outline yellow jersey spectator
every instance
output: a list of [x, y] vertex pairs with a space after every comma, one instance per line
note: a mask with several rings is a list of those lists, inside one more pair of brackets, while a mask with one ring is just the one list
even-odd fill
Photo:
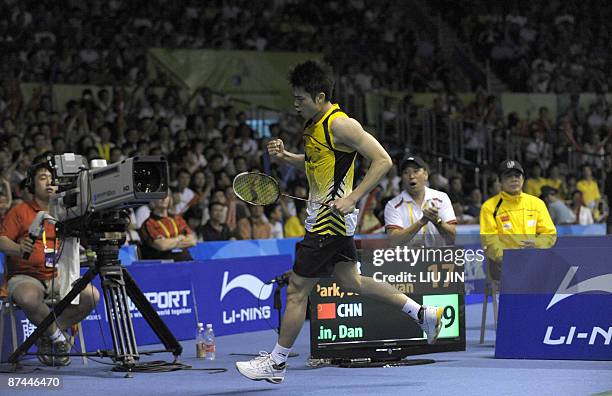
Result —
[[556, 238], [556, 230], [545, 203], [539, 198], [522, 192], [524, 181], [524, 172], [522, 167], [517, 161], [507, 160], [500, 164], [499, 173], [502, 191], [489, 199], [482, 205], [480, 216], [480, 226], [481, 240], [489, 265], [490, 275], [495, 281], [500, 279], [503, 255], [504, 249], [539, 248], [548, 248], [554, 245]]
[[576, 185], [577, 189], [583, 193], [584, 204], [591, 209], [595, 208], [597, 204], [601, 198], [599, 187], [596, 181], [593, 177], [591, 167], [588, 165], [583, 165], [582, 170], [582, 179], [579, 180]]
[[306, 231], [304, 225], [307, 216], [307, 212], [306, 205], [300, 201], [296, 201], [295, 203], [297, 214], [288, 218], [284, 226], [284, 235], [286, 238], [291, 237], [305, 237]]
[[548, 184], [548, 179], [542, 177], [542, 168], [537, 164], [532, 167], [532, 173], [531, 177], [526, 180], [525, 185], [525, 193], [538, 197], [541, 193], [541, 189], [543, 186]]

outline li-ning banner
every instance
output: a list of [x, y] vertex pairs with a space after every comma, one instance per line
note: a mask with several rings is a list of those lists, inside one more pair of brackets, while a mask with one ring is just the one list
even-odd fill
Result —
[[[276, 329], [278, 325], [278, 314], [274, 308], [274, 294], [278, 289], [276, 284], [269, 281], [289, 270], [292, 265], [291, 257], [287, 255], [256, 257], [234, 259], [225, 259], [210, 261], [193, 273], [193, 281], [196, 288], [198, 311], [207, 323], [212, 323], [216, 335], [223, 335], [270, 329]], [[284, 308], [285, 295], [283, 288], [280, 295], [280, 301]]]
[[612, 245], [605, 247], [585, 247], [519, 250], [506, 252], [503, 266], [495, 356], [501, 358], [612, 360], [612, 268], [609, 261], [612, 256]]
[[[148, 263], [136, 262], [127, 269], [154, 309], [178, 340], [194, 339], [197, 321], [213, 324], [216, 335], [223, 335], [271, 329], [278, 327], [278, 316], [274, 306], [274, 296], [278, 286], [270, 281], [292, 268], [292, 263], [290, 255], [253, 257], [173, 263]], [[113, 346], [104, 304], [102, 298], [96, 308], [82, 323], [87, 351], [112, 350]], [[137, 343], [141, 346], [160, 342], [135, 306], [130, 301], [130, 307]], [[21, 310], [16, 310], [18, 345], [33, 332], [35, 327], [26, 319]], [[10, 322], [7, 317], [5, 321], [2, 359], [5, 360], [12, 349], [12, 340]], [[285, 294], [283, 289], [280, 295], [280, 303], [284, 308]], [[95, 277], [93, 284], [101, 291], [99, 277]]]

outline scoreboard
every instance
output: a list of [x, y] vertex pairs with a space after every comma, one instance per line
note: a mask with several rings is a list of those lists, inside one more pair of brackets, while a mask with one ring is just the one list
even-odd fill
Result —
[[463, 281], [463, 267], [447, 262], [421, 262], [407, 266], [405, 262], [386, 262], [382, 265], [377, 266], [373, 264], [372, 257], [368, 257], [371, 252], [365, 251], [360, 264], [360, 270], [363, 275], [372, 277], [376, 281], [390, 283], [398, 293], [406, 294], [418, 303], [423, 305], [444, 307], [442, 329], [436, 344], [432, 345], [427, 344], [426, 336], [416, 322], [399, 309], [373, 299], [343, 290], [341, 285], [332, 278], [322, 280], [314, 287], [310, 297], [311, 358], [395, 360], [411, 355], [439, 352], [465, 350], [465, 323]]

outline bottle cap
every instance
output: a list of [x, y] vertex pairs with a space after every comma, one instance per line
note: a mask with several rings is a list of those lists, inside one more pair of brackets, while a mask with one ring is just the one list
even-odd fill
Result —
[[198, 322], [197, 325], [197, 327], [203, 327], [203, 323], [202, 322]]
[[206, 326], [207, 329], [212, 329], [212, 324], [210, 323], [209, 322]]

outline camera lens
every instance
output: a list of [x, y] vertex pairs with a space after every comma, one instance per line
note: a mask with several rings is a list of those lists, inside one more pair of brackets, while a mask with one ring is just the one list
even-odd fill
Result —
[[166, 187], [165, 172], [163, 172], [163, 163], [156, 163], [138, 162], [134, 164], [133, 176], [134, 174], [134, 184], [135, 192], [141, 192], [145, 193], [165, 191]]

